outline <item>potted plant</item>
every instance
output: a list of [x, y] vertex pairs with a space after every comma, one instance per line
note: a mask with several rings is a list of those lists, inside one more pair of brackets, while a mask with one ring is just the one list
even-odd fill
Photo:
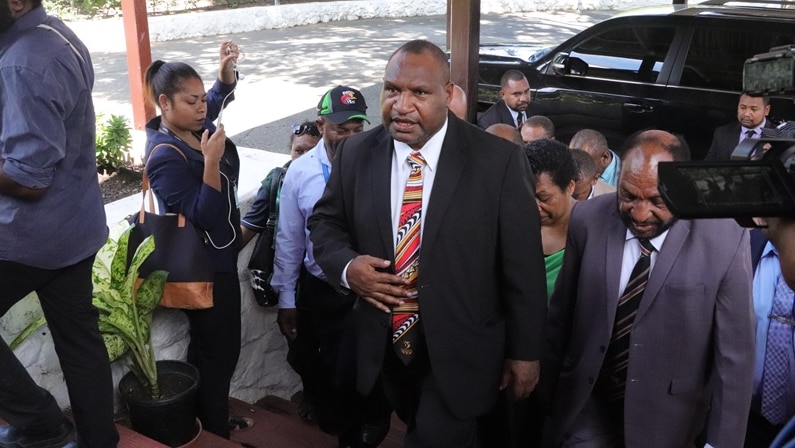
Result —
[[162, 295], [168, 274], [164, 271], [154, 271], [141, 281], [138, 277], [139, 268], [145, 259], [154, 251], [156, 241], [150, 236], [143, 240], [128, 262], [128, 242], [132, 228], [125, 222], [113, 228], [107, 242], [97, 254], [93, 268], [94, 297], [93, 302], [99, 311], [99, 327], [105, 341], [111, 361], [130, 351], [131, 369], [119, 382], [120, 394], [127, 404], [133, 429], [147, 436], [170, 446], [180, 446], [196, 437], [200, 429], [195, 411], [195, 402], [199, 379], [197, 370], [189, 364], [179, 361], [156, 361], [151, 342], [151, 330], [152, 314]]

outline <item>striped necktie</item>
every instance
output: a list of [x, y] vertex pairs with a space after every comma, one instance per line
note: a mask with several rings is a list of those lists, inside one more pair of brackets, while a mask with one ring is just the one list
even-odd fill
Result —
[[422, 168], [426, 163], [420, 152], [412, 152], [407, 159], [411, 169], [405, 188], [401, 209], [396, 240], [395, 259], [395, 269], [397, 274], [410, 281], [406, 288], [413, 293], [413, 297], [409, 299], [404, 299], [404, 305], [393, 307], [392, 322], [392, 338], [393, 346], [398, 357], [405, 365], [410, 362], [415, 352], [419, 338], [419, 333], [416, 329], [416, 325], [419, 321], [419, 308], [416, 284], [419, 270], [419, 259], [421, 228], [423, 181], [422, 176]]
[[651, 254], [656, 248], [646, 239], [637, 238], [641, 249], [641, 254], [632, 271], [628, 282], [619, 300], [611, 339], [599, 377], [600, 387], [607, 402], [614, 406], [623, 403], [629, 356], [629, 343], [632, 326], [649, 277], [651, 262]]
[[761, 413], [770, 423], [777, 425], [785, 423], [791, 415], [787, 414], [787, 394], [789, 375], [789, 359], [792, 355], [793, 333], [793, 292], [785, 283], [781, 275], [776, 285], [768, 329], [763, 372], [761, 406]]

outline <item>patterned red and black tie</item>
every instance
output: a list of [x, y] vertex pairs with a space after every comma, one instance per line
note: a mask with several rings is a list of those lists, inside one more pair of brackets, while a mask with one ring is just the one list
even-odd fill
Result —
[[422, 209], [422, 195], [423, 189], [422, 168], [426, 163], [420, 152], [412, 152], [407, 159], [411, 169], [404, 192], [396, 240], [395, 259], [395, 269], [397, 274], [410, 281], [406, 288], [414, 294], [412, 298], [404, 300], [404, 305], [394, 307], [392, 317], [392, 336], [393, 346], [398, 357], [405, 365], [410, 362], [416, 350], [418, 335], [414, 328], [419, 321], [419, 307], [416, 284], [419, 270], [419, 259]]
[[611, 339], [600, 374], [599, 382], [602, 389], [604, 398], [612, 405], [617, 405], [623, 402], [629, 358], [629, 343], [632, 326], [649, 277], [651, 261], [651, 254], [656, 248], [646, 239], [639, 239], [638, 240], [641, 247], [641, 254], [632, 271], [628, 282], [619, 300]]

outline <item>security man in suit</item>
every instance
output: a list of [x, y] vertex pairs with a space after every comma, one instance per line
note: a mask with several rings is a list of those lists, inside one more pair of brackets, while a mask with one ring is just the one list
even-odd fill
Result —
[[407, 423], [406, 447], [477, 447], [477, 419], [493, 406], [501, 389], [508, 389], [516, 399], [527, 398], [537, 382], [546, 292], [539, 215], [535, 205], [529, 165], [520, 148], [457, 118], [447, 110], [452, 90], [448, 61], [443, 51], [428, 41], [418, 40], [405, 43], [390, 57], [385, 72], [381, 100], [383, 125], [341, 142], [328, 184], [308, 223], [315, 256], [332, 286], [358, 295], [355, 307], [358, 337], [358, 390], [367, 394], [380, 376], [399, 417]]
[[551, 430], [553, 441], [560, 446], [671, 448], [690, 446], [704, 427], [708, 446], [742, 448], [753, 385], [754, 322], [751, 293], [751, 259], [748, 233], [731, 220], [677, 220], [667, 208], [657, 187], [657, 162], [687, 159], [685, 145], [668, 132], [652, 130], [631, 137], [624, 156], [617, 195], [604, 195], [576, 204], [570, 219], [564, 264], [550, 302], [543, 384], [553, 386]]
[[708, 161], [730, 160], [732, 153], [738, 144], [747, 138], [761, 138], [763, 128], [771, 128], [775, 126], [767, 120], [770, 110], [769, 97], [751, 94], [743, 92], [740, 97], [737, 110], [737, 122], [721, 126], [715, 129], [711, 146], [705, 158]]
[[501, 87], [500, 92], [501, 100], [494, 104], [479, 117], [477, 123], [479, 127], [486, 129], [497, 123], [503, 123], [521, 129], [523, 123], [527, 121], [527, 111], [531, 101], [530, 86], [524, 74], [517, 70], [507, 70], [500, 80]]

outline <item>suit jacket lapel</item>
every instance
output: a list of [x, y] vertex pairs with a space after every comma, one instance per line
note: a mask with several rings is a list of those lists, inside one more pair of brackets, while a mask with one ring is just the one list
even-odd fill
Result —
[[653, 302], [659, 294], [674, 265], [676, 260], [680, 253], [689, 234], [690, 230], [691, 222], [684, 220], [677, 220], [670, 229], [662, 248], [658, 248], [658, 255], [653, 267], [636, 316], [636, 321], [642, 318], [645, 313], [651, 306]]
[[394, 143], [389, 133], [385, 130], [380, 134], [376, 148], [373, 148], [373, 168], [370, 172], [371, 183], [374, 194], [369, 196], [374, 200], [372, 205], [383, 245], [387, 260], [394, 260], [394, 238], [392, 226], [391, 193], [391, 183], [392, 157], [394, 149]]
[[468, 158], [469, 146], [465, 139], [460, 138], [461, 126], [458, 119], [449, 114], [448, 126], [446, 135], [443, 142], [432, 189], [431, 197], [429, 199], [423, 224], [421, 253], [432, 253], [433, 244], [440, 229], [443, 217], [452, 200], [463, 173]]

